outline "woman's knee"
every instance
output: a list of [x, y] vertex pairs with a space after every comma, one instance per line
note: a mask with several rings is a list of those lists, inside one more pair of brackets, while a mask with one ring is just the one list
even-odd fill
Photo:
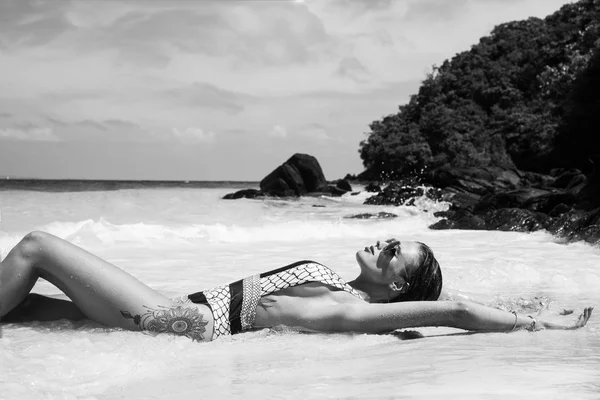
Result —
[[23, 239], [19, 242], [15, 248], [19, 253], [19, 255], [23, 258], [33, 262], [37, 261], [40, 257], [44, 250], [48, 245], [49, 239], [51, 235], [47, 233], [39, 231], [33, 231], [24, 236]]

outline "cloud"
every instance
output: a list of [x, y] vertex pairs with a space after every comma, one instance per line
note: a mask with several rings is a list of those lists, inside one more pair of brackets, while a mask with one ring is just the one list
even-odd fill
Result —
[[66, 127], [70, 126], [89, 127], [96, 128], [94, 129], [105, 131], [108, 129], [141, 129], [138, 125], [132, 122], [124, 120], [119, 119], [115, 119], [93, 120], [89, 119], [72, 122], [68, 122], [59, 118], [46, 116], [45, 120], [58, 127]]
[[21, 126], [23, 127], [12, 127], [0, 128], [0, 139], [9, 139], [23, 141], [48, 142], [57, 142], [61, 141], [59, 137], [55, 135], [53, 129], [48, 127]]
[[242, 6], [238, 6], [225, 14], [225, 18], [231, 30], [236, 34], [235, 43], [231, 43], [232, 49], [239, 59], [251, 64], [276, 65], [304, 64], [325, 56], [335, 42], [333, 37], [328, 34], [322, 20], [306, 6], [283, 2], [249, 2]]
[[77, 34], [70, 38], [69, 47], [75, 47], [81, 52], [105, 50], [116, 51], [120, 59], [129, 63], [140, 64], [146, 67], [165, 68], [179, 54], [197, 54], [227, 59], [237, 68], [271, 65], [288, 65], [296, 63], [305, 63], [328, 54], [325, 48], [332, 39], [327, 33], [320, 18], [304, 6], [285, 1], [249, 2], [222, 2], [210, 1], [204, 2], [174, 1], [128, 2], [107, 2], [108, 12], [100, 12], [101, 19], [88, 16], [97, 13], [98, 2], [75, 2], [62, 13], [77, 27]]
[[387, 9], [390, 7], [392, 0], [335, 0], [335, 5], [342, 8], [350, 8], [358, 12], [362, 12], [372, 10], [376, 10]]
[[63, 87], [60, 91], [52, 91], [44, 93], [43, 96], [47, 100], [55, 102], [65, 102], [74, 101], [89, 100], [102, 99], [106, 95], [105, 91], [95, 90], [72, 89]]
[[245, 129], [237, 128], [232, 128], [230, 129], [225, 129], [224, 132], [235, 136], [247, 135], [251, 133], [251, 132]]
[[174, 137], [181, 143], [186, 144], [194, 144], [211, 143], [215, 141], [216, 137], [215, 132], [206, 132], [200, 128], [191, 127], [183, 130], [179, 130], [178, 128], [173, 128], [172, 132]]
[[194, 108], [198, 107], [215, 109], [224, 111], [231, 114], [235, 114], [241, 112], [244, 108], [241, 103], [240, 100], [243, 95], [222, 89], [214, 85], [206, 83], [195, 83], [185, 87], [165, 91], [164, 95], [185, 106]]
[[75, 123], [76, 126], [96, 129], [102, 131], [107, 131], [106, 127], [102, 125], [102, 124], [95, 121], [89, 120], [86, 120]]
[[46, 117], [42, 120], [51, 124], [54, 133], [62, 142], [83, 143], [97, 143], [101, 142], [110, 143], [144, 143], [165, 141], [165, 139], [154, 135], [151, 130], [142, 127], [132, 122], [118, 119], [87, 119], [75, 121], [69, 121], [61, 118], [53, 117]]
[[405, 20], [412, 21], [416, 20], [423, 21], [448, 21], [449, 19], [453, 19], [462, 15], [469, 4], [470, 0], [454, 0], [450, 1], [444, 0], [421, 0], [410, 2], [407, 10], [403, 18]]
[[280, 139], [291, 138], [295, 140], [302, 141], [307, 139], [320, 141], [329, 140], [331, 139], [328, 134], [326, 129], [322, 124], [316, 123], [310, 123], [301, 125], [292, 129], [291, 132], [285, 127], [281, 125], [275, 125], [268, 133], [269, 136]]
[[70, 30], [73, 26], [66, 17], [66, 11], [70, 5], [70, 1], [56, 0], [50, 1], [28, 0], [2, 0], [0, 4], [0, 48], [9, 49], [14, 48], [45, 45], [64, 33]]
[[341, 60], [338, 69], [335, 73], [343, 77], [347, 77], [357, 81], [364, 81], [368, 77], [369, 73], [365, 67], [357, 58], [353, 57], [346, 57]]
[[286, 138], [288, 135], [286, 128], [280, 125], [276, 125], [269, 131], [268, 135], [277, 138]]
[[136, 124], [129, 121], [122, 120], [118, 119], [110, 119], [103, 121], [103, 124], [111, 128], [118, 128], [135, 129], [139, 129], [140, 127]]
[[331, 140], [326, 128], [322, 124], [316, 123], [311, 123], [298, 127], [298, 133], [300, 136], [314, 140], [321, 141]]
[[92, 42], [96, 49], [104, 49], [117, 50], [121, 60], [131, 63], [163, 68], [170, 62], [173, 51], [195, 52], [199, 53], [214, 54], [220, 43], [215, 36], [220, 28], [220, 19], [218, 15], [205, 14], [200, 11], [184, 9], [166, 10], [156, 10], [139, 7], [134, 11], [130, 11], [114, 20], [110, 24], [98, 26], [84, 31], [78, 43], [83, 51]]

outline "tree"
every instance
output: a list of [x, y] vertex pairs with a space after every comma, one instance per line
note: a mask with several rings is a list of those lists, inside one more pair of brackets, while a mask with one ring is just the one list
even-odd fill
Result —
[[[560, 131], [563, 145], [568, 132], [572, 133], [577, 120], [582, 112], [592, 118], [588, 107], [582, 108], [584, 100], [591, 101], [582, 86], [595, 84], [589, 74], [579, 83], [578, 78], [590, 65], [591, 56], [600, 39], [600, 0], [583, 0], [565, 6], [544, 20], [536, 18], [501, 24], [469, 50], [458, 54], [427, 74], [417, 94], [413, 95], [408, 103], [399, 107], [399, 112], [372, 123], [366, 140], [361, 142], [359, 151], [365, 167], [379, 174], [395, 175], [407, 173], [422, 166], [434, 167], [448, 163], [458, 166], [486, 166], [492, 164], [545, 172], [561, 164], [554, 148]], [[565, 159], [576, 160], [572, 148]], [[582, 133], [582, 142], [590, 144], [589, 137]], [[575, 85], [580, 88], [569, 97]], [[563, 117], [571, 121], [562, 123]]]
[[600, 172], [600, 65], [600, 45], [591, 58], [589, 67], [584, 70], [575, 82], [565, 107], [565, 115], [559, 129], [559, 134], [556, 141], [556, 149], [557, 163], [563, 166], [573, 166], [579, 168], [588, 173]]

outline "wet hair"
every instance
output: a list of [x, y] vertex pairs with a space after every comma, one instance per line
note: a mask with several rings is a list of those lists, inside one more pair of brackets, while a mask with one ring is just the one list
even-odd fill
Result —
[[442, 273], [438, 261], [436, 260], [432, 251], [425, 243], [417, 242], [420, 246], [419, 256], [420, 258], [420, 264], [416, 270], [416, 273], [409, 277], [409, 288], [406, 292], [402, 293], [389, 301], [391, 302], [414, 301], [436, 301], [440, 295], [442, 287]]

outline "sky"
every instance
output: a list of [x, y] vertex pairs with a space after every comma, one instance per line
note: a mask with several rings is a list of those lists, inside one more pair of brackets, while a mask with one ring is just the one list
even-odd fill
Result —
[[417, 90], [431, 67], [468, 49], [500, 23], [549, 15], [571, 1], [559, 0], [303, 0], [239, 1], [145, 0], [0, 0], [0, 176], [54, 179], [114, 179], [259, 181], [297, 151], [317, 157], [329, 181], [364, 170], [358, 151], [372, 121], [396, 112]]

